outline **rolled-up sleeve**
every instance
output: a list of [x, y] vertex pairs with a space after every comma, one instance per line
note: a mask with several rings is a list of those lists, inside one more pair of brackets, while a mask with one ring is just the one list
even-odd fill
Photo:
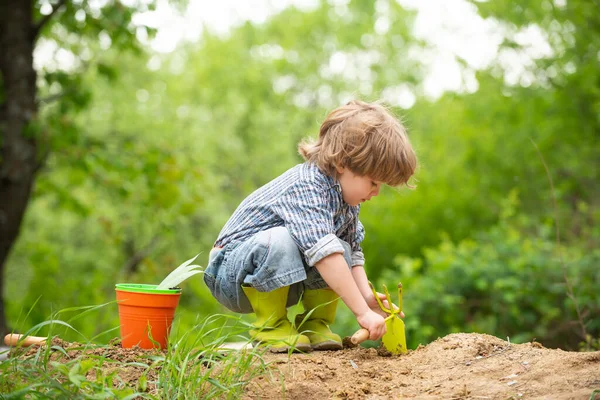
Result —
[[321, 260], [330, 255], [336, 253], [344, 253], [344, 249], [338, 238], [333, 234], [328, 234], [317, 242], [312, 248], [310, 248], [304, 253], [306, 258], [307, 263], [309, 266], [313, 266]]
[[318, 186], [314, 186], [309, 182], [301, 182], [288, 188], [286, 192], [275, 200], [271, 205], [273, 209], [282, 219], [291, 236], [303, 254], [308, 265], [313, 266], [325, 257], [335, 253], [344, 253], [343, 247], [334, 231], [334, 207], [328, 190]]

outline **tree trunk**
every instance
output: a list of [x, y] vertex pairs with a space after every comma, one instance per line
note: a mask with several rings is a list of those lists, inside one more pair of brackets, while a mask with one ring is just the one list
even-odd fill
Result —
[[36, 75], [33, 65], [33, 54], [35, 30], [32, 24], [32, 0], [0, 0], [0, 165], [0, 335], [4, 336], [10, 330], [7, 324], [3, 297], [5, 266], [12, 247], [18, 237], [24, 213], [28, 203], [33, 183], [39, 166], [36, 148], [36, 138], [26, 133], [27, 128], [36, 116]]

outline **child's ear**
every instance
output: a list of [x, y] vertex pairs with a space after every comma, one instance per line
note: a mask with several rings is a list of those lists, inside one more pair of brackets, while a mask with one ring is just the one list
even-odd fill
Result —
[[345, 168], [338, 165], [336, 165], [336, 170], [338, 174], [342, 174], [345, 170]]

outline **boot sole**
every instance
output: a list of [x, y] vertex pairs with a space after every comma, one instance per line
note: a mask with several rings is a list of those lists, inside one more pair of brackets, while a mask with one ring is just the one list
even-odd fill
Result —
[[302, 345], [294, 347], [289, 346], [279, 347], [275, 347], [265, 342], [252, 341], [253, 347], [267, 347], [270, 352], [278, 354], [283, 353], [288, 353], [292, 349], [296, 353], [307, 353], [312, 351], [312, 346], [307, 344], [308, 345]]
[[340, 343], [332, 341], [327, 341], [329, 342], [324, 342], [313, 345], [311, 345], [312, 350], [318, 351], [333, 350], [340, 350], [344, 349], [342, 343]]

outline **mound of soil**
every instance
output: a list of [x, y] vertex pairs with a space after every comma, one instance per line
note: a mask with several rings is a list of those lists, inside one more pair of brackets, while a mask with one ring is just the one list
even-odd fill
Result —
[[544, 348], [540, 343], [512, 344], [490, 335], [458, 333], [446, 336], [404, 355], [389, 357], [381, 357], [376, 349], [354, 348], [336, 352], [322, 352], [305, 355], [294, 355], [288, 359], [287, 355], [268, 355], [263, 358], [277, 366], [285, 381], [285, 394], [281, 384], [267, 382], [265, 377], [261, 377], [250, 383], [246, 392], [246, 399], [309, 399], [397, 399], [404, 398], [437, 399], [591, 399], [595, 389], [599, 389], [598, 398], [600, 400], [600, 352], [577, 353]]
[[[417, 398], [424, 399], [588, 399], [600, 398], [600, 352], [577, 353], [545, 348], [540, 343], [512, 344], [490, 335], [458, 333], [449, 335], [411, 351], [407, 355], [391, 356], [374, 348], [348, 347], [341, 351], [330, 351], [288, 355], [265, 353], [261, 358], [270, 365], [271, 374], [258, 377], [251, 381], [247, 387], [243, 399], [381, 399]], [[105, 358], [124, 363], [130, 362], [156, 354], [158, 350], [123, 349], [116, 343], [107, 347], [85, 350], [85, 354], [97, 352]], [[119, 365], [119, 375], [124, 383], [135, 387], [143, 369], [135, 366]], [[81, 355], [81, 345], [67, 343], [55, 338], [52, 344], [63, 348], [70, 357]], [[115, 369], [115, 363], [106, 363], [107, 373]], [[30, 348], [30, 354], [36, 352], [35, 348]], [[154, 378], [148, 375], [149, 382]]]

